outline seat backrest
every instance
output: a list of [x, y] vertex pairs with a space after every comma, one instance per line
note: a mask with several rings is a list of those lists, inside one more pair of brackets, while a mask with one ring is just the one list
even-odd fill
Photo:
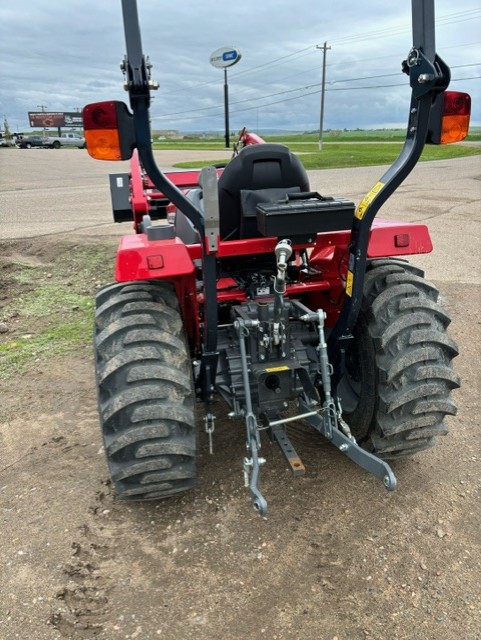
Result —
[[281, 197], [280, 192], [283, 188], [287, 191], [297, 190], [305, 192], [310, 190], [307, 174], [300, 160], [283, 145], [270, 143], [245, 147], [240, 154], [231, 160], [224, 170], [218, 182], [219, 194], [220, 226], [220, 236], [222, 240], [230, 240], [260, 235], [252, 230], [247, 234], [242, 228], [242, 201], [241, 192], [273, 189], [277, 200]]

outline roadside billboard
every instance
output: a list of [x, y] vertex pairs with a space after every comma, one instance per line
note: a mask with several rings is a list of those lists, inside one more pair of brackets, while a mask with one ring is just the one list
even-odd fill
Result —
[[29, 123], [32, 128], [38, 127], [43, 128], [59, 127], [72, 128], [83, 128], [82, 112], [44, 112], [28, 112], [28, 117]]

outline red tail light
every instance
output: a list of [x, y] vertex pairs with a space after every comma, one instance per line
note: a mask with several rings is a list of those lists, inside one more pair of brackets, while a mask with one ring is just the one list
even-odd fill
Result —
[[103, 160], [126, 160], [131, 157], [135, 142], [132, 117], [124, 103], [117, 101], [107, 101], [87, 105], [82, 111], [87, 151], [93, 158]]
[[444, 115], [449, 115], [470, 116], [471, 108], [471, 97], [466, 93], [459, 92], [445, 91], [444, 96], [443, 111]]
[[446, 91], [444, 95], [443, 112], [441, 138], [441, 144], [446, 144], [463, 140], [468, 135], [471, 107], [471, 100], [469, 94], [458, 92], [450, 92]]
[[431, 111], [428, 136], [427, 142], [434, 144], [447, 144], [462, 141], [467, 135], [469, 130], [469, 126], [471, 107], [471, 97], [466, 93], [460, 92], [446, 91], [437, 97]]

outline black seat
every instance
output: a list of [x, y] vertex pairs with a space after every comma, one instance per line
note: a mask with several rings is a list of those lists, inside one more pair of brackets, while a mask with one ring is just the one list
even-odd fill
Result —
[[[296, 191], [309, 192], [309, 183], [306, 171], [299, 159], [284, 146], [279, 144], [261, 144], [244, 148], [239, 155], [232, 159], [224, 170], [218, 182], [220, 219], [220, 236], [222, 240], [232, 240], [260, 236], [256, 226], [255, 207], [249, 213], [243, 206], [249, 199], [253, 203], [261, 201], [273, 201], [281, 199], [289, 192]], [[260, 192], [257, 197], [252, 192]], [[252, 194], [255, 198], [248, 198]]]

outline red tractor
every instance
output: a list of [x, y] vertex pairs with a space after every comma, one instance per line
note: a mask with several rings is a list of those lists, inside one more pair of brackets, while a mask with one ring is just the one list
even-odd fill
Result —
[[[204, 403], [203, 421], [212, 448], [215, 420], [212, 407], [215, 396], [226, 402], [229, 417], [245, 423], [247, 453], [242, 456], [245, 480], [255, 508], [264, 515], [268, 507], [260, 488], [262, 431], [278, 443], [295, 475], [302, 475], [305, 469], [288, 436], [287, 424], [304, 420], [354, 462], [380, 479], [392, 491], [397, 483], [388, 462], [432, 447], [437, 436], [447, 434], [444, 417], [457, 412], [449, 393], [460, 384], [450, 364], [458, 349], [445, 332], [450, 320], [438, 300], [438, 292], [404, 256], [432, 251], [428, 229], [422, 224], [397, 223], [376, 219], [379, 209], [415, 166], [426, 142], [440, 143], [461, 140], [467, 133], [471, 101], [467, 94], [448, 92], [450, 70], [434, 50], [434, 0], [413, 0], [413, 45], [403, 66], [412, 90], [406, 141], [398, 158], [357, 206], [347, 199], [312, 193], [303, 164], [285, 145], [248, 143], [225, 167], [164, 174], [158, 169], [152, 152], [149, 119], [150, 90], [157, 87], [150, 77], [151, 65], [143, 55], [135, 0], [122, 0], [127, 52], [122, 66], [132, 111], [119, 101], [88, 104], [83, 111], [86, 145], [93, 158], [131, 160], [131, 173], [110, 176], [115, 220], [133, 219], [135, 233], [121, 238], [115, 270], [116, 282], [98, 291], [95, 324], [95, 346], [100, 418], [109, 470], [119, 498], [141, 500], [164, 498], [192, 488], [196, 481], [197, 436], [196, 399]], [[247, 142], [244, 130], [240, 147]]]

